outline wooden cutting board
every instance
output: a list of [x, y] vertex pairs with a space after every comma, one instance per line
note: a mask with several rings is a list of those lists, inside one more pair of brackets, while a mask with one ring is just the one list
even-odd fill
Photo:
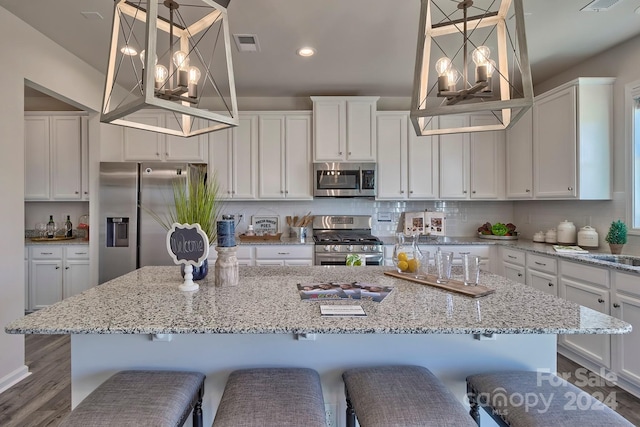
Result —
[[436, 283], [436, 276], [422, 276], [418, 278], [411, 274], [402, 273], [392, 270], [384, 271], [384, 274], [390, 276], [406, 280], [425, 285], [427, 285], [454, 292], [475, 298], [485, 296], [494, 293], [496, 289], [491, 289], [481, 285], [473, 286], [466, 286], [463, 282], [455, 280], [450, 280], [446, 283]]

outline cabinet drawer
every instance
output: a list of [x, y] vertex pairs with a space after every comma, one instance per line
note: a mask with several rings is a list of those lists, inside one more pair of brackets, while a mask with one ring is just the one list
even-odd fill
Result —
[[614, 278], [615, 284], [617, 291], [627, 293], [635, 296], [640, 298], [640, 275], [636, 274], [630, 274], [618, 272], [614, 272]]
[[32, 246], [31, 249], [31, 258], [38, 259], [61, 259], [63, 254], [62, 246]]
[[64, 248], [64, 251], [66, 259], [89, 259], [89, 245], [80, 245], [78, 246], [68, 246]]
[[547, 257], [531, 254], [526, 254], [527, 263], [527, 267], [533, 269], [540, 271], [556, 274], [557, 272], [557, 260]]
[[296, 259], [313, 258], [313, 246], [307, 245], [264, 245], [256, 247], [256, 259]]
[[[253, 252], [254, 246], [244, 245], [239, 245], [235, 247], [237, 248], [236, 256], [238, 260], [253, 260]], [[216, 260], [218, 255], [214, 245], [209, 248], [209, 252], [208, 259], [211, 262]], [[242, 265], [244, 264], [239, 264]]]
[[503, 261], [513, 264], [524, 266], [525, 264], [525, 253], [521, 251], [505, 248], [503, 248]]
[[610, 287], [609, 278], [609, 273], [608, 269], [594, 267], [583, 264], [564, 261], [560, 261], [560, 272], [563, 277], [571, 277], [577, 279], [582, 282], [589, 283], [601, 287], [608, 288]]

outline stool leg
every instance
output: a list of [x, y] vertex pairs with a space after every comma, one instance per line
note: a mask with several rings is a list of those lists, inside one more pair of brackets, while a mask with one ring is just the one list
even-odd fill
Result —
[[469, 383], [467, 383], [467, 396], [469, 401], [470, 407], [470, 414], [478, 426], [480, 426], [480, 420], [479, 407], [477, 399], [477, 396], [475, 391]]
[[203, 418], [202, 405], [204, 390], [204, 382], [198, 392], [198, 400], [197, 400], [193, 410], [193, 414], [192, 419], [193, 427], [203, 427]]
[[356, 427], [356, 417], [355, 412], [348, 394], [347, 390], [345, 388], [346, 402], [346, 427]]

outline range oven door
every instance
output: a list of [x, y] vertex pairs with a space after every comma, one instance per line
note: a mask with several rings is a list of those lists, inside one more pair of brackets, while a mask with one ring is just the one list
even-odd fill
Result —
[[[315, 253], [314, 265], [329, 266], [346, 266], [346, 254]], [[383, 254], [379, 253], [360, 253], [360, 257], [365, 259], [366, 263], [366, 266], [379, 266], [383, 265]]]

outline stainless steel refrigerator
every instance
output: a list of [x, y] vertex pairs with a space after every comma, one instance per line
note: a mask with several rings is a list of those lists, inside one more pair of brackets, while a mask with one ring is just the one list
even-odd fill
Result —
[[162, 216], [168, 212], [168, 206], [173, 204], [173, 184], [186, 185], [188, 178], [197, 175], [193, 172], [206, 173], [206, 164], [170, 163], [122, 163], [104, 162], [100, 164], [99, 219], [100, 223], [99, 242], [99, 284], [141, 267], [151, 265], [174, 265], [166, 249], [166, 231], [142, 206]]

